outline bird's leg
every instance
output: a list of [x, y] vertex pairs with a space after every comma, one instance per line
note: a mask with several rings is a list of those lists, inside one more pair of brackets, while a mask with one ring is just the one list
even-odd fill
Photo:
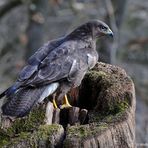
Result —
[[71, 106], [68, 100], [67, 95], [64, 96], [65, 105], [69, 106], [70, 108]]
[[72, 107], [69, 102], [66, 94], [64, 97], [64, 104], [60, 106], [61, 109], [65, 108], [69, 108]]
[[56, 110], [58, 107], [55, 100], [55, 94], [53, 97], [53, 105]]

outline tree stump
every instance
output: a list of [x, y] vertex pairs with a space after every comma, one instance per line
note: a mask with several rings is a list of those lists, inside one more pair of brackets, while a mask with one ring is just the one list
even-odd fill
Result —
[[[37, 107], [26, 117], [22, 119], [15, 120], [11, 127], [5, 130], [3, 129], [0, 130], [0, 147], [13, 148], [25, 147], [30, 148], [35, 147], [44, 148], [49, 147], [54, 148], [59, 148], [63, 147], [67, 148], [71, 147], [72, 148], [135, 148], [135, 104], [136, 102], [134, 86], [133, 82], [123, 69], [118, 67], [107, 64], [101, 63], [97, 63], [94, 69], [88, 72], [82, 82], [81, 86], [77, 90], [72, 90], [69, 96], [71, 99], [71, 104], [76, 107], [63, 109], [61, 110], [53, 108], [52, 103], [44, 104]], [[48, 105], [50, 109], [50, 111], [45, 110]]]

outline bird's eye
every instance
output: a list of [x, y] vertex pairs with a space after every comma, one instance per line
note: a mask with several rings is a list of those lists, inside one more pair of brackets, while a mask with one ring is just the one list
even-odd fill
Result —
[[108, 29], [104, 26], [100, 25], [99, 27], [101, 30], [105, 30]]

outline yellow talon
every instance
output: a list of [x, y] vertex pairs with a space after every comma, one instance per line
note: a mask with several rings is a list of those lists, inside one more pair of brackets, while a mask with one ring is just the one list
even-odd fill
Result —
[[68, 101], [67, 95], [65, 95], [64, 98], [64, 104], [60, 106], [61, 109], [65, 108], [69, 108], [72, 107]]
[[64, 98], [65, 100], [65, 105], [70, 106], [68, 107], [72, 107], [68, 101], [67, 95], [66, 94]]
[[53, 105], [56, 110], [58, 108], [54, 97], [53, 100]]

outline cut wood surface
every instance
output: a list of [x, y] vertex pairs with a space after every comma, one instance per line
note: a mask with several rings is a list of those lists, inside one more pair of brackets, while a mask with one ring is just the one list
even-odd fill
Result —
[[54, 148], [54, 147], [58, 148], [62, 147], [71, 148], [135, 148], [135, 104], [136, 102], [134, 85], [132, 81], [129, 77], [124, 70], [118, 67], [103, 63], [97, 63], [94, 69], [87, 73], [79, 89], [73, 90], [69, 95], [70, 101], [73, 106], [74, 107], [62, 109], [54, 109], [51, 102], [45, 103], [34, 108], [32, 112], [25, 118], [21, 119], [17, 119], [13, 122], [9, 128], [0, 130], [0, 147], [13, 148], [27, 147], [28, 148], [37, 147], [44, 148], [49, 147]]

